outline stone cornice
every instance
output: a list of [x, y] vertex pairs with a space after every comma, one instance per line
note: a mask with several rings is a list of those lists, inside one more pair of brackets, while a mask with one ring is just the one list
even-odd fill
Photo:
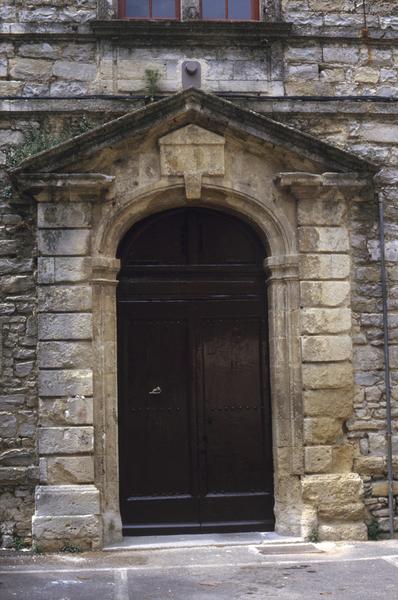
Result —
[[34, 195], [38, 201], [45, 200], [39, 195], [35, 195], [43, 191], [47, 191], [51, 193], [55, 191], [64, 192], [77, 192], [94, 193], [91, 197], [94, 202], [100, 192], [107, 190], [114, 181], [114, 177], [98, 173], [22, 173], [15, 177], [11, 176], [14, 185], [20, 193]]
[[127, 42], [129, 46], [190, 46], [194, 45], [203, 46], [228, 47], [228, 45], [250, 47], [261, 47], [267, 44], [268, 40], [285, 38], [291, 33], [291, 24], [279, 22], [224, 22], [202, 21], [142, 21], [125, 19], [121, 20], [94, 21], [90, 24], [94, 34], [97, 38], [115, 39], [119, 43]]
[[322, 174], [317, 174], [302, 172], [282, 172], [274, 177], [275, 184], [283, 188], [312, 188], [317, 187], [328, 188], [332, 187], [361, 188], [371, 185], [371, 178], [359, 173], [342, 173], [326, 172]]
[[6, 23], [0, 25], [0, 41], [57, 41], [94, 42], [98, 39], [113, 39], [132, 46], [137, 45], [143, 46], [161, 44], [173, 46], [194, 45], [222, 47], [229, 41], [232, 45], [251, 46], [264, 46], [268, 40], [285, 39], [289, 41], [304, 42], [314, 40], [324, 43], [344, 43], [356, 45], [386, 46], [398, 46], [398, 32], [392, 29], [370, 28], [366, 30], [357, 26], [313, 26], [310, 21], [307, 25], [301, 25], [282, 22], [258, 22], [236, 23], [201, 21], [145, 21], [111, 20], [94, 20], [84, 25], [77, 25], [73, 23], [57, 24]]
[[92, 155], [111, 143], [115, 144], [129, 136], [136, 139], [141, 139], [156, 125], [159, 130], [159, 137], [170, 131], [167, 122], [173, 122], [173, 130], [190, 123], [195, 123], [221, 135], [239, 135], [240, 139], [250, 138], [259, 142], [281, 147], [325, 166], [325, 170], [366, 172], [374, 175], [379, 169], [372, 163], [305, 133], [256, 113], [239, 107], [230, 102], [199, 90], [189, 89], [129, 113], [26, 160], [17, 168], [10, 171], [10, 175], [16, 180], [21, 173], [46, 171], [67, 170], [68, 166]]
[[[350, 97], [340, 96], [335, 98], [295, 96], [263, 96], [254, 98], [252, 94], [232, 94], [214, 94], [219, 97], [226, 98], [237, 105], [265, 115], [286, 114], [334, 114], [339, 113], [348, 114], [385, 115], [398, 114], [398, 97], [389, 98], [367, 97]], [[0, 110], [9, 114], [30, 115], [34, 113], [59, 111], [62, 103], [62, 112], [105, 112], [115, 117], [126, 114], [127, 112], [144, 106], [144, 96], [118, 95], [99, 95], [47, 97], [28, 96], [22, 97], [14, 96], [0, 97]], [[164, 98], [169, 97], [165, 93]]]

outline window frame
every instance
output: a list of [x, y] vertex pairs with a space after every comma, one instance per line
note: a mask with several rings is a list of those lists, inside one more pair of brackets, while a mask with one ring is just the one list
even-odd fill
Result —
[[159, 21], [181, 21], [181, 0], [174, 0], [176, 10], [175, 13], [175, 17], [153, 17], [152, 12], [153, 0], [147, 0], [149, 6], [149, 10], [150, 16], [146, 17], [139, 17], [130, 16], [126, 15], [126, 0], [118, 0], [118, 14], [119, 18], [129, 20], [152, 21], [154, 20]]
[[[222, 19], [218, 18], [203, 18], [203, 0], [200, 0], [200, 20], [206, 22], [206, 21], [221, 22], [256, 22], [260, 20], [260, 0], [251, 0], [251, 15], [252, 15], [250, 19], [232, 19], [228, 17]], [[228, 15], [228, 8], [229, 0], [225, 0], [225, 14]]]

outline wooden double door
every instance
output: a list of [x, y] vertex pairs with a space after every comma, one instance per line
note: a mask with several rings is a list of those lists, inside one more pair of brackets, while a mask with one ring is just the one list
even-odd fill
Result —
[[118, 292], [119, 436], [121, 513], [124, 535], [182, 532], [268, 530], [273, 529], [273, 488], [267, 352], [267, 331], [264, 280], [261, 265], [266, 250], [251, 229], [235, 217], [203, 209], [180, 209], [152, 217], [132, 229], [123, 241], [119, 250], [122, 263]]

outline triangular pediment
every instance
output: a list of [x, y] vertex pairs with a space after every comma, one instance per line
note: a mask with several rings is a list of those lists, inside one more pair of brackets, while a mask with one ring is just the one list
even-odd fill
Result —
[[196, 139], [209, 145], [223, 144], [226, 136], [235, 137], [241, 141], [256, 142], [280, 149], [312, 162], [324, 170], [342, 172], [358, 171], [372, 173], [378, 170], [375, 165], [352, 154], [289, 126], [282, 124], [251, 110], [244, 109], [229, 101], [196, 89], [189, 89], [137, 110], [128, 113], [88, 132], [23, 161], [19, 167], [9, 172], [14, 179], [21, 173], [53, 173], [65, 171], [82, 161], [86, 161], [103, 149], [127, 141], [130, 147], [142, 140], [156, 128], [157, 134], [162, 144], [174, 143], [182, 145]]

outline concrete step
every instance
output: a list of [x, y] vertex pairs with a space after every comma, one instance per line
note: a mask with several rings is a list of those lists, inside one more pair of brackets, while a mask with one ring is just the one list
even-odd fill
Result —
[[154, 550], [172, 548], [208, 547], [212, 546], [216, 547], [249, 545], [260, 547], [261, 551], [280, 554], [314, 552], [320, 552], [322, 551], [312, 544], [305, 542], [303, 538], [280, 535], [274, 532], [245, 532], [239, 533], [197, 534], [153, 536], [146, 536], [124, 537], [121, 541], [109, 545], [104, 548], [104, 551], [139, 550]]

